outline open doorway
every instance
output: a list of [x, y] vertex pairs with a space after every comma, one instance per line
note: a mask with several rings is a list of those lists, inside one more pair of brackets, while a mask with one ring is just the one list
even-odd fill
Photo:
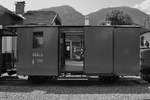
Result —
[[60, 43], [60, 48], [61, 54], [60, 52], [61, 58], [61, 72], [83, 72], [84, 70], [84, 50], [83, 52], [84, 43], [83, 32], [71, 31], [66, 31], [62, 33], [60, 33], [61, 36], [60, 41], [61, 45]]

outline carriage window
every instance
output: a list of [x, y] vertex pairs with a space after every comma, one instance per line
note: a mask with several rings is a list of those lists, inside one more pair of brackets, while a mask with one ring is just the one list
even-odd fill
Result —
[[43, 46], [43, 32], [34, 32], [33, 35], [33, 48], [35, 49], [44, 47]]

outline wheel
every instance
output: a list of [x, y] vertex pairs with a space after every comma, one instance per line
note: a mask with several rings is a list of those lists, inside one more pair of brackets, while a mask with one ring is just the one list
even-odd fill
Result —
[[32, 83], [41, 84], [47, 82], [49, 78], [48, 76], [28, 76], [28, 81]]
[[141, 74], [141, 79], [142, 79], [150, 83], [150, 74]]

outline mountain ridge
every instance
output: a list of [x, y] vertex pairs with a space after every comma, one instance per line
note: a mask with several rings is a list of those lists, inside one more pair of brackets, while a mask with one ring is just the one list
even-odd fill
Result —
[[[149, 15], [145, 13], [138, 9], [129, 7], [111, 7], [107, 8], [104, 8], [99, 10], [95, 12], [93, 12], [89, 14], [88, 15], [90, 19], [90, 24], [95, 25], [96, 25], [104, 21], [107, 14], [111, 12], [113, 10], [120, 10], [124, 12], [125, 13], [126, 13], [132, 18], [133, 22], [139, 25], [144, 26], [145, 19], [148, 15], [149, 17]], [[97, 22], [98, 21], [100, 22]]]
[[[145, 17], [146, 19], [149, 15], [140, 10], [136, 8], [134, 8], [123, 6], [119, 6], [121, 7], [113, 7], [103, 8], [91, 13], [87, 14], [87, 16], [89, 16], [90, 25], [100, 25], [98, 24], [105, 21], [105, 16], [106, 18], [107, 13], [109, 13], [113, 10], [119, 10], [123, 11], [123, 12], [128, 14], [132, 19], [134, 23], [140, 25], [140, 26], [144, 26], [145, 22]], [[58, 13], [61, 19], [63, 25], [84, 25], [85, 16], [81, 13], [72, 7], [67, 5], [62, 5], [64, 6], [59, 6], [55, 7], [43, 8], [36, 11], [54, 11]]]

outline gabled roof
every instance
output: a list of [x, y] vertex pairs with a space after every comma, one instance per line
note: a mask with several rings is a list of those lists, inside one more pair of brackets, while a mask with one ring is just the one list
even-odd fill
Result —
[[23, 20], [23, 17], [21, 17], [18, 15], [12, 12], [6, 8], [0, 5], [0, 16], [4, 16], [2, 15], [7, 14], [19, 20]]
[[55, 22], [58, 23], [60, 26], [61, 23], [59, 15], [55, 12], [53, 11], [29, 11], [23, 15], [25, 18], [23, 25], [24, 24], [29, 24], [34, 25], [35, 23], [35, 25], [39, 24], [48, 25], [52, 25], [54, 21]]

